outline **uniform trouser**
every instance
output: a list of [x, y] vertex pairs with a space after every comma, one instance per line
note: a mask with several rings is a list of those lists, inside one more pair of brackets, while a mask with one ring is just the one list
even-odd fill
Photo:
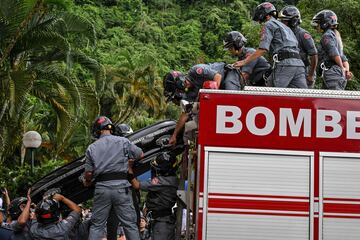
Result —
[[341, 68], [337, 65], [333, 65], [332, 67], [327, 70], [323, 70], [324, 87], [325, 89], [338, 90], [344, 90], [346, 86], [347, 82], [347, 81], [343, 73]]
[[153, 220], [151, 230], [151, 240], [174, 240], [175, 238], [175, 217], [173, 216], [166, 216], [168, 217], [163, 217]]
[[105, 235], [105, 231], [107, 219], [109, 215], [110, 210], [113, 209], [120, 222], [124, 229], [125, 235], [127, 240], [138, 240], [140, 239], [138, 227], [136, 223], [136, 213], [133, 204], [132, 195], [130, 189], [122, 188], [117, 187], [119, 186], [96, 186], [95, 191], [94, 197], [93, 212], [91, 219], [91, 225], [89, 235], [89, 240], [98, 240], [102, 239]]
[[225, 90], [241, 90], [240, 80], [240, 76], [238, 72], [234, 69], [228, 71], [223, 81], [224, 81], [222, 85]]
[[305, 67], [303, 66], [293, 66], [281, 65], [277, 65], [270, 76], [269, 75], [268, 81], [270, 84], [270, 86], [284, 88], [308, 88], [307, 83], [305, 76]]

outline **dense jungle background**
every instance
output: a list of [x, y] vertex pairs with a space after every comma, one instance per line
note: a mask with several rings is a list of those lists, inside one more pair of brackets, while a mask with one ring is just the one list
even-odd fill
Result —
[[[82, 155], [91, 140], [90, 131], [91, 123], [97, 115], [107, 115], [116, 123], [128, 123], [136, 130], [163, 119], [176, 119], [178, 115], [177, 107], [166, 103], [163, 96], [162, 79], [165, 73], [172, 69], [187, 71], [193, 64], [220, 61], [225, 61], [231, 63], [235, 61], [223, 50], [222, 43], [223, 37], [228, 31], [235, 30], [241, 31], [248, 39], [247, 46], [257, 48], [259, 39], [260, 25], [251, 21], [252, 10], [262, 1], [249, 0], [0, 0], [0, 187], [6, 186], [11, 193], [20, 192], [35, 180], [57, 167]], [[279, 10], [287, 4], [295, 4], [301, 10], [303, 22], [301, 26], [312, 33], [318, 45], [320, 37], [310, 26], [311, 19], [320, 9], [331, 9], [337, 13], [346, 54], [350, 61], [350, 67], [355, 76], [353, 81], [348, 83], [347, 90], [360, 90], [360, 84], [360, 3], [356, 0], [289, 0], [287, 1], [272, 1]], [[28, 130], [36, 130], [42, 135], [43, 142], [40, 148], [35, 151], [36, 166], [34, 174], [30, 174], [30, 154], [22, 146], [22, 136]], [[317, 79], [317, 87], [321, 88], [321, 79]]]

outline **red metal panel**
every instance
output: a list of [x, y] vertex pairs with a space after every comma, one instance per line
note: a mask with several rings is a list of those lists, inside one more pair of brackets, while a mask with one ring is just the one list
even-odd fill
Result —
[[[200, 98], [200, 113], [199, 136], [199, 142], [202, 146], [237, 147], [280, 149], [311, 151], [332, 151], [341, 152], [345, 151], [360, 152], [360, 140], [346, 139], [346, 111], [350, 109], [353, 111], [360, 110], [360, 105], [357, 101], [348, 99], [314, 98], [306, 97], [245, 95], [237, 94], [201, 93]], [[280, 108], [292, 108], [295, 119], [300, 109], [311, 109], [311, 137], [303, 137], [303, 128], [300, 132], [300, 137], [284, 136], [279, 136], [279, 116]], [[261, 136], [256, 136], [249, 131], [246, 127], [246, 114], [251, 109], [259, 106], [267, 108], [271, 110], [275, 117], [275, 124], [274, 129], [269, 135]], [[236, 106], [240, 108], [242, 113], [240, 119], [243, 125], [241, 132], [237, 134], [216, 134], [216, 111], [218, 105]], [[316, 138], [316, 109], [334, 110], [341, 114], [341, 120], [339, 123], [343, 130], [341, 136], [337, 138]], [[257, 127], [262, 128], [265, 124], [265, 117], [259, 114], [255, 121]]]
[[[344, 99], [305, 97], [252, 95], [209, 93], [200, 93], [199, 137], [198, 142], [201, 146], [200, 167], [200, 193], [204, 192], [204, 146], [272, 149], [310, 151], [315, 153], [313, 190], [315, 205], [319, 203], [319, 158], [319, 152], [360, 152], [360, 139], [350, 139], [347, 135], [347, 111], [360, 111], [360, 105], [357, 100]], [[307, 197], [272, 196], [260, 195], [209, 193], [208, 205], [208, 213], [237, 214], [251, 214], [300, 217], [309, 216], [309, 202], [297, 201], [283, 201], [287, 199], [311, 200]], [[303, 125], [298, 136], [292, 136], [287, 126], [287, 136], [280, 136], [280, 123], [279, 117], [281, 109], [291, 109], [294, 119], [298, 117], [300, 109], [311, 110], [311, 129], [310, 136], [306, 136]], [[360, 218], [355, 214], [360, 214], [360, 205], [351, 203], [360, 201], [358, 199], [326, 198], [324, 205], [324, 217], [343, 218]], [[262, 107], [270, 110], [275, 118], [273, 130], [268, 134], [261, 136], [254, 135], [248, 128], [246, 120], [248, 112], [255, 107]], [[216, 118], [218, 105], [234, 106], [242, 110], [239, 119], [242, 125], [241, 131], [237, 133], [216, 133]], [[342, 117], [338, 124], [342, 131], [340, 136], [332, 138], [317, 137], [317, 110], [330, 110], [335, 111]], [[313, 232], [315, 240], [319, 240], [319, 221], [318, 212], [314, 212]], [[267, 124], [265, 116], [260, 114], [255, 117], [255, 127], [262, 128]], [[198, 240], [202, 239], [202, 213], [198, 213]], [[355, 132], [360, 133], [360, 127], [355, 127]], [[271, 200], [260, 200], [255, 198], [271, 198]], [[331, 131], [332, 127], [327, 127], [326, 131]], [[335, 201], [335, 203], [326, 203], [326, 201]], [[328, 116], [325, 121], [331, 120]], [[238, 199], [242, 197], [250, 199]], [[300, 212], [307, 212], [305, 215]], [[245, 209], [254, 211], [244, 211]], [[357, 117], [356, 122], [360, 121]]]
[[265, 210], [296, 211], [309, 212], [309, 202], [303, 202], [285, 201], [263, 200], [254, 200], [234, 199], [233, 199], [210, 198], [208, 208], [221, 208], [228, 209], [226, 208], [235, 209], [244, 209], [261, 210]]

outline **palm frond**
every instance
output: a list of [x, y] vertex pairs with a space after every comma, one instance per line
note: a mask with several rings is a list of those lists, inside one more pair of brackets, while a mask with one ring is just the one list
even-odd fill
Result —
[[31, 90], [35, 76], [33, 72], [27, 71], [17, 71], [11, 73], [10, 94], [10, 116], [12, 117], [19, 118], [18, 114], [22, 111], [24, 103], [25, 103], [27, 95]]
[[96, 32], [94, 27], [92, 23], [86, 19], [68, 12], [63, 12], [57, 16], [59, 18], [63, 20], [65, 24], [64, 27], [66, 27], [66, 32], [69, 33], [74, 33], [79, 34], [85, 37], [89, 40], [92, 45], [95, 45], [96, 39]]
[[61, 35], [56, 32], [42, 31], [34, 31], [36, 32], [31, 32], [26, 34], [21, 38], [19, 40], [15, 45], [12, 51], [12, 54], [18, 54], [27, 50], [36, 50], [41, 49], [45, 47], [55, 47], [63, 50], [64, 51], [69, 51], [70, 47], [68, 40]]

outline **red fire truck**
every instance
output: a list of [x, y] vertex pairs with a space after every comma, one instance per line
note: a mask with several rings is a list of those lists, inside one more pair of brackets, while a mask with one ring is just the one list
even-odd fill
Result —
[[253, 240], [351, 240], [360, 239], [360, 93], [347, 91], [302, 90], [292, 89], [259, 88], [249, 88], [239, 92], [212, 90], [200, 90], [200, 108], [198, 136], [198, 155], [195, 173], [194, 216], [196, 239], [201, 240], [236, 239]]

